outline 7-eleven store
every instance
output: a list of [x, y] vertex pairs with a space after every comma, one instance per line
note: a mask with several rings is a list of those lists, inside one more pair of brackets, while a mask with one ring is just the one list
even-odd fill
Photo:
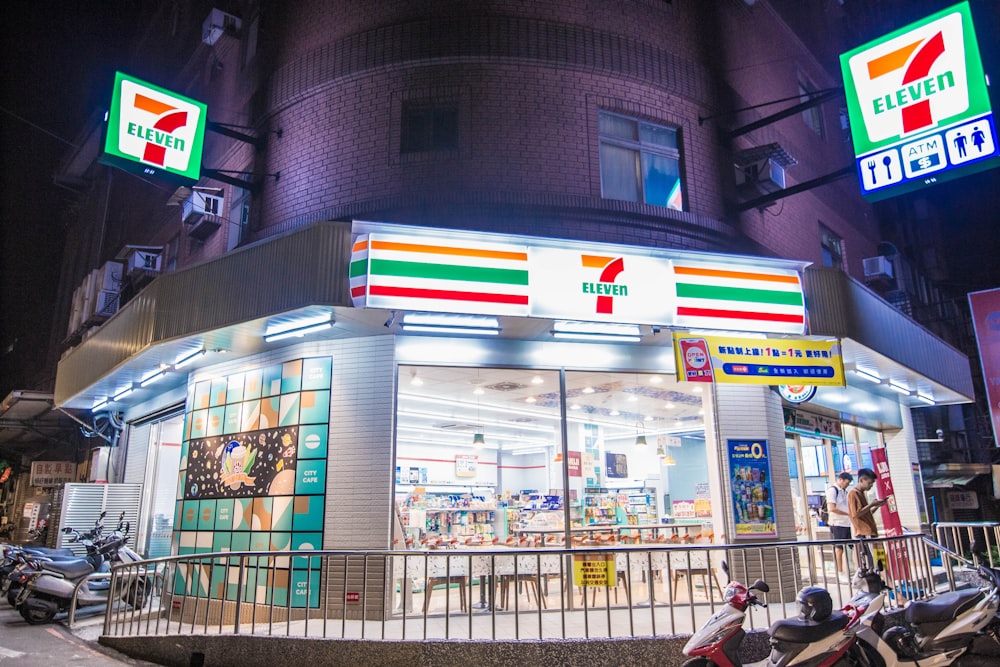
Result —
[[[56, 397], [62, 407], [112, 409], [125, 415], [124, 443], [115, 454], [116, 481], [145, 484], [137, 548], [150, 556], [232, 550], [421, 548], [441, 544], [592, 544], [606, 539], [646, 543], [699, 539], [718, 543], [823, 537], [807, 506], [836, 473], [887, 455], [902, 525], [919, 529], [923, 511], [910, 407], [969, 401], [971, 382], [963, 357], [842, 274], [793, 261], [357, 222], [318, 224], [236, 251], [206, 264], [162, 276], [59, 363]], [[300, 599], [305, 584], [295, 574], [273, 578], [296, 605], [318, 605], [318, 585]], [[781, 398], [776, 385], [816, 385], [815, 396], [795, 406]]]

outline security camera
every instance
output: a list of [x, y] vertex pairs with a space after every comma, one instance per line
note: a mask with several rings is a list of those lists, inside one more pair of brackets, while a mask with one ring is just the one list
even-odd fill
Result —
[[944, 433], [943, 429], [938, 428], [935, 432], [938, 439], [943, 438]]
[[396, 313], [394, 310], [389, 316], [383, 325], [387, 328], [389, 328], [394, 324], [396, 317]]

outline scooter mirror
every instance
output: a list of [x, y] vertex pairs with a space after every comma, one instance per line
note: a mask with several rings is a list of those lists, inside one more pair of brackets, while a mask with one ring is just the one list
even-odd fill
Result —
[[758, 590], [764, 593], [769, 593], [769, 585], [764, 581], [758, 578], [750, 587], [751, 590]]
[[728, 567], [728, 563], [724, 560], [722, 560], [721, 563], [721, 567], [723, 571], [727, 576], [727, 579], [730, 575], [730, 572]]
[[70, 527], [64, 527], [61, 532], [63, 532], [65, 534], [69, 534], [73, 532], [73, 529]]

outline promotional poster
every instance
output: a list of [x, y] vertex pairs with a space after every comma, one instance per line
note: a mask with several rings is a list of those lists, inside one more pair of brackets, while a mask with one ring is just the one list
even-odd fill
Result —
[[729, 439], [727, 445], [735, 524], [735, 538], [740, 539], [750, 539], [762, 537], [776, 537], [777, 533], [773, 505], [773, 492], [767, 440], [735, 440]]

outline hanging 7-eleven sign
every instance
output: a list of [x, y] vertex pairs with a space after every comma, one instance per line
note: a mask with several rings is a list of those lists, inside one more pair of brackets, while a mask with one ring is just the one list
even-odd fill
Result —
[[862, 193], [870, 200], [876, 200], [998, 165], [999, 145], [968, 2], [962, 2], [840, 56]]
[[109, 113], [105, 150], [101, 161], [131, 172], [147, 175], [182, 184], [190, 184], [199, 180], [207, 110], [207, 105], [117, 71]]

